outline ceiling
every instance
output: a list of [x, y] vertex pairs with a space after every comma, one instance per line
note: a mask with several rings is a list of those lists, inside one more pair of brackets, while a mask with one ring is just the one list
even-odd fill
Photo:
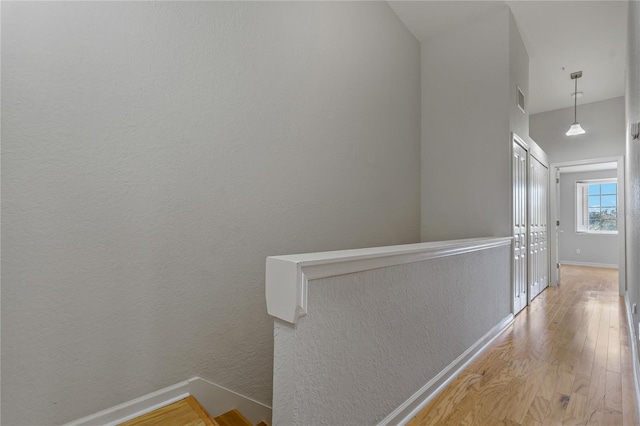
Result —
[[606, 162], [602, 163], [583, 164], [571, 166], [566, 166], [558, 168], [559, 173], [571, 173], [592, 171], [611, 170], [616, 170], [618, 165], [617, 162]]
[[626, 51], [627, 2], [618, 0], [570, 1], [555, 0], [539, 1], [445, 1], [416, 0], [412, 1], [388, 1], [391, 7], [419, 41], [424, 43], [453, 28], [470, 24], [491, 14], [508, 5], [511, 9], [529, 55], [530, 80], [529, 95], [529, 110], [531, 114], [572, 106], [574, 86], [569, 73], [582, 70], [584, 75], [578, 81], [578, 91], [585, 93], [578, 100], [578, 105], [616, 97], [624, 95], [624, 74]]

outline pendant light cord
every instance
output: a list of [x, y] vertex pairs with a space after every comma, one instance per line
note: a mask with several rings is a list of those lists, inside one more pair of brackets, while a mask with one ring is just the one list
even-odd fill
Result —
[[574, 123], [577, 123], [577, 78], [575, 78], [575, 82], [574, 99]]

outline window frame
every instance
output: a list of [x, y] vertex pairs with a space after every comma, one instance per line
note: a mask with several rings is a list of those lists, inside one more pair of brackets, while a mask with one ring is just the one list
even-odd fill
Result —
[[[604, 179], [589, 179], [576, 181], [575, 192], [575, 230], [576, 234], [585, 235], [619, 235], [619, 186], [617, 178], [606, 178]], [[589, 185], [603, 185], [601, 184], [616, 183], [616, 231], [606, 230], [589, 230]]]

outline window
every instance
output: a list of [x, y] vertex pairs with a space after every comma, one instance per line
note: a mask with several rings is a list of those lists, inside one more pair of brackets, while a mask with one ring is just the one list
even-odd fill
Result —
[[582, 181], [577, 183], [577, 203], [576, 210], [577, 214], [576, 223], [576, 230], [580, 233], [594, 233], [613, 234], [617, 233], [617, 207], [618, 203], [617, 198], [617, 180]]

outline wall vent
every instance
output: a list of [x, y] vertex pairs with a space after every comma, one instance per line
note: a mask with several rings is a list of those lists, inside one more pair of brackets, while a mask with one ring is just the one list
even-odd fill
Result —
[[517, 105], [520, 110], [524, 113], [525, 113], [525, 96], [523, 92], [520, 88], [521, 87], [517, 87]]
[[640, 122], [638, 122], [630, 124], [630, 135], [632, 140], [638, 140], [640, 137]]

